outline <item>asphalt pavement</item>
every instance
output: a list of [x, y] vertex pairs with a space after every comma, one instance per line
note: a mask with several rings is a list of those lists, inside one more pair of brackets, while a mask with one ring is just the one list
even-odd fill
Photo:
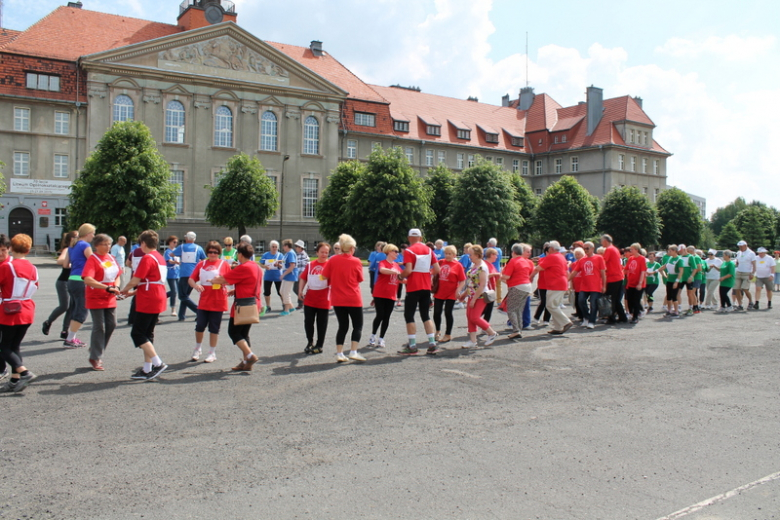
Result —
[[[466, 333], [464, 310], [456, 311], [455, 338], [440, 355], [405, 357], [395, 354], [406, 340], [402, 308], [395, 308], [385, 349], [362, 348], [367, 363], [335, 364], [335, 321], [332, 312], [324, 354], [304, 357], [303, 312], [280, 318], [278, 298], [274, 295], [275, 311], [252, 328], [253, 349], [262, 358], [251, 373], [230, 373], [240, 354], [227, 337], [225, 320], [215, 364], [188, 362], [194, 342], [194, 316], [183, 322], [164, 315], [155, 335], [159, 354], [170, 367], [156, 382], [138, 382], [129, 377], [143, 362], [125, 324], [129, 301], [119, 302], [120, 325], [107, 347], [104, 373], [90, 370], [87, 349], [65, 350], [58, 338], [59, 320], [45, 337], [40, 324], [57, 303], [53, 284], [59, 270], [42, 265], [35, 321], [23, 343], [24, 363], [40, 377], [20, 395], [0, 395], [0, 519], [185, 519], [216, 518], [521, 519], [762, 520], [780, 518], [780, 402], [779, 309], [720, 315], [709, 312], [670, 321], [653, 312], [636, 324], [573, 330], [553, 338], [541, 328], [525, 332], [518, 342], [501, 339], [488, 349], [461, 350]], [[366, 345], [374, 315], [366, 283], [363, 338]], [[491, 324], [504, 330], [506, 316], [495, 311]], [[79, 337], [89, 343], [90, 320]], [[426, 342], [418, 321], [418, 343]]]

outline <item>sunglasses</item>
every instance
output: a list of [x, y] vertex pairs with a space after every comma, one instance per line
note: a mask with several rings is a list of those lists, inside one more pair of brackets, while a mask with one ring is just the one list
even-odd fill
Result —
[[220, 252], [215, 250], [211, 250], [207, 251], [207, 254], [220, 254]]

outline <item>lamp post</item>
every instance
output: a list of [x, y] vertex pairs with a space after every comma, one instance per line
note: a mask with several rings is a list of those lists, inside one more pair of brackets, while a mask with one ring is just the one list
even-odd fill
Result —
[[279, 223], [280, 235], [279, 242], [283, 241], [283, 214], [284, 192], [284, 178], [285, 166], [286, 162], [290, 159], [290, 155], [285, 155], [283, 158], [280, 181], [281, 185], [280, 194], [279, 217]]

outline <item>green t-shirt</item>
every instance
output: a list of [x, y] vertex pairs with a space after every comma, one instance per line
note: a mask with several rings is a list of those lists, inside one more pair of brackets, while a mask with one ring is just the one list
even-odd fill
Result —
[[705, 272], [704, 270], [706, 267], [703, 260], [700, 256], [696, 255], [694, 256], [696, 263], [696, 267], [700, 270], [695, 276], [695, 280], [703, 282], [705, 279]]
[[[646, 283], [649, 285], [659, 285], [659, 275], [657, 271], [660, 267], [660, 264], [656, 262], [652, 262], [647, 264], [647, 273]], [[655, 272], [652, 275], [651, 272]]]
[[673, 283], [677, 281], [677, 274], [678, 266], [681, 261], [681, 257], [679, 256], [673, 257], [667, 254], [663, 256], [662, 262], [662, 266], [666, 266], [667, 279], [667, 283]]
[[721, 277], [731, 275], [730, 277], [720, 281], [720, 286], [731, 288], [734, 287], [736, 268], [733, 261], [727, 261], [722, 264], [720, 268], [720, 273]]
[[221, 259], [226, 260], [236, 261], [237, 249], [233, 248], [229, 251], [223, 249], [221, 257]]
[[681, 265], [683, 269], [682, 279], [677, 281], [681, 283], [687, 283], [690, 278], [695, 265], [694, 255], [687, 254], [683, 255], [679, 255], [680, 261], [678, 265], [678, 272]]

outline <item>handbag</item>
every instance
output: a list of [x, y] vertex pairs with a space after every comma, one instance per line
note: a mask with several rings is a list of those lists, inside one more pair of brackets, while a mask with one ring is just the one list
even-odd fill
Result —
[[600, 318], [609, 318], [612, 314], [612, 302], [610, 296], [606, 295], [603, 295], [598, 298], [597, 303], [598, 312]]
[[19, 314], [22, 310], [22, 305], [20, 301], [4, 301], [2, 304], [3, 311], [6, 315]]
[[485, 289], [482, 294], [481, 297], [482, 298], [488, 303], [494, 302], [496, 299], [496, 291], [492, 289]]
[[234, 324], [239, 325], [254, 324], [260, 322], [259, 315], [259, 311], [257, 305], [257, 301], [255, 297], [251, 297], [247, 298], [237, 298], [235, 301]]

